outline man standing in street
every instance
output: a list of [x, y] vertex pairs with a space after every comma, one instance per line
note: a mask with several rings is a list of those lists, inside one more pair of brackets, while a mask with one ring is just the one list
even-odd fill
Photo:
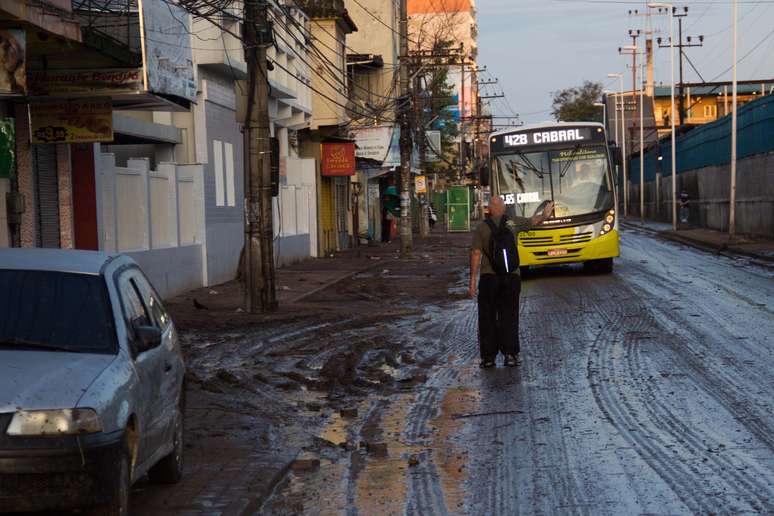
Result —
[[540, 224], [552, 214], [554, 207], [553, 201], [546, 203], [543, 211], [530, 218], [517, 217], [510, 219], [505, 214], [505, 202], [498, 196], [493, 196], [489, 204], [490, 220], [479, 223], [473, 234], [471, 257], [469, 296], [475, 298], [477, 290], [476, 286], [480, 268], [480, 279], [478, 283], [478, 300], [479, 340], [482, 368], [494, 367], [498, 351], [505, 356], [505, 365], [511, 367], [519, 365], [519, 298], [521, 286], [516, 246], [519, 232], [526, 231]]

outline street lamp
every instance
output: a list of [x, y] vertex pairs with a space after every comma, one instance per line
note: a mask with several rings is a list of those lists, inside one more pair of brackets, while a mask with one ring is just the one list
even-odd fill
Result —
[[623, 175], [624, 213], [625, 218], [628, 214], [628, 197], [627, 164], [626, 142], [625, 137], [626, 131], [624, 94], [623, 73], [608, 73], [608, 78], [618, 78], [620, 85], [621, 118], [621, 132], [620, 136], [621, 140]]
[[604, 90], [603, 93], [606, 97], [605, 110], [607, 103], [607, 97], [611, 96], [614, 100], [615, 122], [615, 126], [614, 132], [616, 141], [619, 136], [618, 126], [619, 128], [618, 119], [619, 117], [618, 112], [618, 106], [617, 101], [615, 98], [615, 92], [608, 90]]
[[606, 115], [606, 104], [601, 102], [595, 102], [592, 104], [596, 107], [602, 107], [603, 109], [603, 125], [607, 126]]
[[[639, 189], [640, 205], [639, 211], [641, 224], [644, 224], [644, 192], [645, 188], [644, 181], [644, 93], [644, 70], [641, 62], [639, 70], [634, 69], [635, 81], [632, 88], [636, 88], [636, 76], [638, 71], [640, 72], [639, 113], [639, 153], [640, 183]], [[638, 45], [628, 45], [619, 48], [619, 53], [635, 55], [640, 53]], [[633, 90], [633, 97], [635, 93]]]
[[670, 57], [671, 79], [671, 88], [670, 92], [671, 102], [670, 120], [671, 126], [671, 162], [672, 184], [672, 216], [673, 230], [677, 230], [676, 172], [676, 145], [675, 122], [675, 85], [674, 74], [675, 70], [674, 63], [675, 58], [674, 49], [674, 5], [667, 3], [649, 3], [648, 8], [658, 9], [659, 14], [668, 14], [670, 21]]

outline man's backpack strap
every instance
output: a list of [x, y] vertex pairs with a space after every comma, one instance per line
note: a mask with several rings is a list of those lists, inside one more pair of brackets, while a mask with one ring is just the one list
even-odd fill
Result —
[[499, 230], [499, 229], [492, 220], [491, 218], [485, 218], [484, 222], [486, 223], [490, 230], [490, 235], [487, 247], [488, 251], [482, 250], [489, 261], [490, 265], [494, 263], [492, 258], [494, 249], [494, 236]]

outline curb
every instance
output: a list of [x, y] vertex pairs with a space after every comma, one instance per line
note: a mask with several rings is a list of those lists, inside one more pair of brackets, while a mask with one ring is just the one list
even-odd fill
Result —
[[759, 254], [723, 245], [718, 247], [703, 241], [668, 232], [653, 229], [627, 222], [621, 222], [621, 225], [628, 229], [650, 234], [666, 240], [683, 244], [707, 252], [731, 258], [745, 257], [755, 261], [755, 264], [769, 268], [774, 268], [774, 257]]

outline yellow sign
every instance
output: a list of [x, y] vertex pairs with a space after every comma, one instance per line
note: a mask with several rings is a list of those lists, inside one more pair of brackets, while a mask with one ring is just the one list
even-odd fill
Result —
[[420, 176], [415, 176], [415, 191], [419, 194], [423, 194], [427, 192], [426, 176], [422, 175], [418, 175]]
[[31, 136], [31, 144], [62, 143], [113, 142], [112, 107], [111, 98], [96, 98], [95, 99], [48, 101], [30, 104]]

